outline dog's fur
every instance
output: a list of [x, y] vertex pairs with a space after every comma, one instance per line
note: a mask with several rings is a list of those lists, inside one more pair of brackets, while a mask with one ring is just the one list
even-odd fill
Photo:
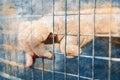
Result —
[[[90, 12], [94, 10], [85, 10], [80, 12], [82, 13], [89, 12], [92, 14], [82, 15], [80, 17], [80, 22], [79, 21], [79, 15], [67, 16], [67, 20], [65, 22], [65, 16], [55, 16], [54, 19], [54, 24], [53, 21], [53, 17], [51, 16], [45, 16], [40, 19], [36, 21], [33, 21], [32, 24], [29, 21], [23, 22], [19, 24], [18, 35], [18, 42], [20, 47], [25, 51], [28, 56], [28, 62], [29, 64], [31, 60], [31, 64], [28, 65], [30, 66], [32, 65], [34, 61], [30, 56], [34, 56], [35, 55], [38, 57], [42, 57], [50, 59], [53, 59], [53, 56], [51, 52], [47, 50], [46, 49], [45, 45], [48, 44], [52, 44], [53, 41], [55, 41], [55, 43], [60, 43], [60, 46], [61, 52], [65, 54], [65, 50], [66, 48], [66, 53], [68, 58], [75, 57], [79, 55], [78, 52], [78, 44], [79, 42], [80, 44], [80, 55], [82, 52], [82, 48], [90, 43], [91, 43], [95, 35], [95, 39], [107, 40], [111, 33], [112, 39], [112, 43], [118, 46], [120, 45], [119, 31], [120, 23], [120, 14], [116, 14], [120, 9], [114, 8], [110, 9], [102, 9], [96, 10], [96, 13], [94, 17], [94, 14]], [[80, 43], [79, 41], [78, 33], [79, 34], [80, 34]], [[100, 35], [104, 35], [105, 36], [100, 36]], [[106, 14], [103, 13], [105, 12]], [[104, 14], [99, 14], [102, 13]], [[54, 25], [54, 30], [53, 28]], [[66, 26], [65, 24], [66, 22]], [[79, 26], [79, 22], [80, 24]], [[80, 28], [78, 27], [80, 26]], [[66, 43], [66, 47], [65, 45]]]

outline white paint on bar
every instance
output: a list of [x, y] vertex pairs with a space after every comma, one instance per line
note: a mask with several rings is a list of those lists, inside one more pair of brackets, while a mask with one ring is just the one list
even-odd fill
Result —
[[[109, 57], [96, 56], [95, 55], [95, 59], [100, 59], [105, 60], [109, 60]], [[120, 61], [120, 58], [111, 58], [111, 61]], [[80, 56], [82, 57], [91, 58], [92, 60], [93, 56], [81, 55]]]
[[22, 80], [24, 79], [18, 78], [16, 77], [3, 72], [0, 72], [0, 76], [1, 76], [8, 79], [13, 80]]

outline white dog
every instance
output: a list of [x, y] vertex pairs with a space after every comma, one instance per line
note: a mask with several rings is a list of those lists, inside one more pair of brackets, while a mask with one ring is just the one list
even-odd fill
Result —
[[[91, 9], [81, 11], [81, 13], [91, 13], [89, 14], [80, 16], [80, 22], [79, 21], [79, 16], [77, 15], [75, 15], [67, 16], [67, 21], [65, 21], [65, 16], [55, 16], [54, 19], [54, 26], [53, 23], [53, 17], [51, 16], [45, 16], [40, 19], [36, 21], [32, 21], [32, 23], [28, 21], [20, 23], [19, 26], [18, 38], [19, 46], [26, 52], [27, 56], [27, 66], [30, 67], [32, 66], [35, 61], [35, 57], [36, 58], [40, 57], [50, 59], [54, 59], [54, 57], [51, 51], [47, 50], [45, 45], [48, 44], [52, 44], [53, 38], [55, 42], [60, 43], [60, 49], [62, 53], [67, 55], [68, 58], [73, 58], [79, 55], [79, 51], [78, 53], [79, 50], [81, 55], [82, 51], [82, 49], [84, 46], [89, 44], [94, 39], [94, 35], [96, 39], [100, 39], [105, 40], [110, 36], [110, 32], [112, 34], [113, 38], [112, 37], [112, 42], [119, 45], [120, 43], [119, 36], [120, 18], [120, 14], [115, 14], [120, 12], [120, 9], [114, 8], [110, 9], [100, 9], [96, 10], [96, 12], [95, 17], [92, 11], [95, 11]], [[78, 51], [78, 45], [80, 39], [80, 48]], [[79, 34], [81, 35], [79, 39], [78, 33]], [[53, 25], [54, 27], [54, 34], [53, 31]], [[79, 27], [79, 22], [80, 24], [80, 30]], [[76, 12], [78, 11], [74, 12], [72, 13], [78, 13]], [[65, 51], [66, 48], [66, 53]], [[94, 27], [95, 25], [95, 29]], [[65, 40], [66, 38], [66, 42]], [[101, 14], [102, 13], [104, 14]], [[101, 35], [103, 36], [100, 36]]]

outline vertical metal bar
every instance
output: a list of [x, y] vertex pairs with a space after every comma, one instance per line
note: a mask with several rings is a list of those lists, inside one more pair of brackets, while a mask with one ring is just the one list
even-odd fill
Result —
[[42, 63], [43, 67], [42, 72], [42, 80], [44, 80], [44, 58], [42, 58]]
[[95, 76], [94, 71], [95, 67], [94, 69], [95, 56], [95, 28], [96, 16], [96, 0], [94, 0], [94, 27], [93, 38], [93, 42], [92, 55], [93, 56], [92, 61], [92, 80], [94, 80], [94, 74]]
[[[67, 56], [66, 51], [67, 39], [67, 0], [65, 0], [65, 52], [64, 56]], [[64, 80], [67, 80], [67, 64], [66, 66], [67, 62], [66, 58], [64, 58], [64, 59]]]
[[[10, 64], [6, 64], [6, 73], [10, 75], [12, 74], [9, 72], [12, 72], [12, 68], [11, 70], [10, 67], [11, 69]], [[11, 61], [11, 55], [9, 51], [8, 50], [6, 57], [7, 60]], [[11, 34], [7, 33], [8, 40], [7, 40], [10, 45], [12, 41], [11, 42], [12, 38], [11, 40]], [[6, 19], [7, 17], [8, 22], [7, 28], [9, 24], [10, 24], [11, 20], [11, 18], [8, 18], [8, 16], [6, 15], [4, 16], [7, 16]], [[5, 0], [5, 5], [4, 8], [7, 4], [8, 6], [7, 1], [7, 0]]]
[[80, 11], [81, 1], [79, 0], [78, 5], [79, 13], [78, 17], [79, 15], [78, 22], [78, 28], [79, 26], [78, 35], [78, 80], [80, 80], [80, 65], [79, 67], [80, 63], [80, 55], [79, 57], [80, 53], [80, 49], [81, 51], [80, 46]]
[[[21, 13], [21, 18], [25, 18], [23, 16], [23, 5], [24, 1], [23, 3], [24, 0], [22, 0], [21, 3], [22, 12]], [[25, 69], [26, 64], [25, 63], [27, 61], [24, 61], [24, 62], [23, 61], [24, 66], [23, 70], [24, 74], [26, 74], [26, 67]], [[21, 52], [23, 53], [23, 56], [24, 60], [26, 60], [25, 52]], [[26, 78], [26, 75], [25, 75], [22, 77], [26, 80], [27, 76]], [[18, 27], [20, 27], [19, 25]]]
[[[44, 58], [42, 58], [42, 63], [43, 67], [42, 72], [42, 80], [44, 80]], [[43, 7], [44, 3], [43, 0], [42, 1], [42, 18], [43, 16], [43, 9], [44, 5]]]
[[112, 39], [111, 32], [111, 20], [112, 22], [111, 18], [111, 14], [112, 4], [112, 0], [110, 0], [111, 5], [110, 6], [110, 20], [109, 33], [109, 55], [108, 68], [108, 80], [111, 80], [111, 53], [112, 51], [111, 48], [112, 50], [111, 46], [112, 48], [111, 44], [112, 46], [111, 41], [111, 37]]
[[41, 5], [42, 9], [42, 17], [43, 15], [43, 6], [44, 8], [43, 4], [43, 0], [41, 0], [42, 6]]
[[111, 33], [109, 33], [109, 55], [108, 68], [108, 80], [111, 80]]
[[[31, 1], [30, 3], [31, 7], [31, 21], [30, 19], [31, 23], [31, 34], [32, 34], [33, 34], [33, 31], [32, 31], [34, 27], [33, 25], [32, 27], [33, 22], [32, 24], [33, 15], [32, 2], [32, 0]], [[34, 80], [34, 63], [32, 69], [31, 67], [32, 75], [32, 80]], [[32, 35], [31, 36], [31, 42], [33, 37], [32, 36]]]
[[[8, 35], [7, 34], [6, 35], [4, 31], [5, 37], [5, 43], [8, 43], [7, 40]], [[4, 70], [5, 69], [4, 71], [6, 74], [7, 70], [6, 72], [7, 68], [7, 65], [5, 65], [5, 66]], [[6, 1], [7, 0], [4, 0], [4, 4], [3, 2], [4, 6], [2, 7], [5, 7], [6, 3], [5, 5]], [[8, 51], [7, 54], [5, 52], [5, 59], [7, 59], [7, 57]], [[8, 21], [7, 17], [5, 17], [5, 21], [7, 19]]]
[[[5, 32], [2, 31], [4, 36], [3, 38], [4, 40], [3, 41], [3, 45], [6, 44], [6, 37]], [[3, 69], [4, 74], [5, 73], [6, 65]], [[3, 54], [6, 56], [6, 51], [4, 50], [5, 53]], [[5, 58], [6, 57], [3, 58], [4, 60]], [[5, 24], [5, 23], [4, 22], [4, 24]], [[3, 28], [3, 25], [2, 26]]]
[[[18, 42], [17, 38], [18, 34], [18, 27], [20, 26], [16, 26], [19, 24], [17, 24], [16, 24], [15, 32], [16, 30], [15, 35], [15, 45], [18, 46]], [[18, 63], [18, 52], [19, 51], [15, 50], [15, 55], [16, 63]], [[15, 76], [18, 76], [19, 71], [18, 66], [16, 66], [17, 70], [16, 69], [17, 72]], [[16, 19], [17, 23], [18, 23], [18, 17], [16, 18], [17, 20]]]
[[[12, 43], [13, 45], [13, 38], [14, 37], [10, 36], [14, 34], [9, 34], [11, 35], [8, 34], [10, 44]], [[12, 67], [9, 63], [8, 68], [8, 73], [10, 76], [13, 69], [10, 67]], [[12, 56], [10, 56], [14, 54], [15, 53], [12, 54], [9, 52], [8, 51], [9, 61], [12, 61]], [[11, 23], [12, 19], [12, 18], [7, 19], [9, 20], [9, 25]], [[6, 5], [7, 5], [7, 4], [6, 3]], [[7, 26], [8, 26], [8, 25], [7, 24]]]
[[[52, 3], [53, 7], [53, 13], [52, 11], [53, 16], [52, 14], [53, 22], [53, 55], [55, 58], [55, 53], [54, 55], [55, 51], [54, 38], [55, 30], [54, 32], [55, 28], [55, 23], [54, 16], [55, 14], [54, 13], [54, 9], [55, 5], [54, 7], [55, 3], [55, 0], [53, 0], [53, 5]], [[52, 65], [52, 71], [53, 69], [52, 76], [52, 80], [55, 80], [55, 60], [53, 60]]]
[[[15, 35], [15, 45], [18, 46], [18, 38], [17, 40], [19, 26], [18, 25], [17, 27], [19, 18], [17, 16], [16, 18], [17, 24], [16, 25], [15, 32], [16, 30]], [[16, 49], [15, 52], [16, 63], [18, 63], [18, 53], [19, 53]], [[15, 76], [18, 76], [19, 72], [19, 68], [20, 67], [16, 66], [16, 72]], [[15, 3], [19, 2], [16, 0]]]

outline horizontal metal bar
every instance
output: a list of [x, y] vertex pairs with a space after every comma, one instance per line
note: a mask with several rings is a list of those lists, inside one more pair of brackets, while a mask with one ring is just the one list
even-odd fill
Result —
[[[79, 77], [84, 79], [91, 80], [93, 78], [83, 76], [79, 76], [74, 74], [66, 73], [62, 72], [54, 71], [55, 73], [64, 74], [62, 75], [66, 74], [68, 76]], [[53, 71], [45, 69], [45, 71], [49, 72], [53, 72]], [[41, 68], [35, 67], [35, 69], [43, 70]], [[99, 80], [97, 79], [96, 79], [94, 80]]]
[[6, 64], [11, 64], [9, 65], [16, 66], [23, 67], [25, 66], [21, 63], [17, 63], [13, 61], [11, 61], [4, 59], [0, 58], [0, 62], [2, 62]]
[[[22, 68], [26, 67], [22, 64], [19, 64], [15, 62], [11, 61], [3, 60], [5, 59], [0, 59], [0, 62], [2, 62], [6, 64], [9, 64], [13, 66], [17, 66]], [[79, 77], [85, 79], [91, 80], [92, 78], [87, 77], [83, 76], [79, 76], [74, 74], [66, 73], [67, 74], [66, 75], [70, 76]], [[56, 73], [63, 74], [65, 74], [64, 72], [53, 71]], [[43, 70], [42, 68], [34, 67], [34, 69]], [[54, 72], [50, 70], [44, 69], [44, 71], [50, 72]], [[18, 78], [17, 80], [19, 80]], [[10, 74], [10, 76], [11, 76], [11, 75]]]
[[[15, 62], [10, 61], [0, 58], [0, 62], [4, 62], [8, 64], [12, 64], [16, 66], [18, 65], [22, 65]], [[95, 56], [96, 60], [97, 59], [109, 60], [109, 57], [105, 57]], [[92, 58], [92, 56], [84, 55], [80, 55], [80, 57]], [[112, 61], [120, 61], [120, 58], [111, 58]], [[55, 54], [62, 54], [64, 53], [59, 53], [56, 51], [55, 50]], [[1, 52], [0, 53], [6, 53], [3, 51]]]
[[[108, 60], [109, 62], [109, 57], [107, 57], [95, 56], [95, 60], [96, 59]], [[120, 59], [120, 58], [111, 58], [111, 61], [118, 61], [119, 63]], [[93, 56], [81, 55], [79, 56], [82, 57], [91, 58], [92, 60]]]
[[[80, 13], [80, 15], [94, 15], [94, 13]], [[71, 14], [67, 14], [67, 16], [79, 15], [78, 13], [71, 13]], [[96, 13], [95, 15], [101, 15], [101, 14], [106, 14], [107, 15], [107, 14], [111, 14], [111, 13]], [[65, 16], [64, 14], [55, 14], [55, 16]], [[114, 13], [114, 14], [120, 14], [120, 13]], [[46, 16], [50, 16], [50, 15], [46, 15]], [[52, 15], [51, 16], [52, 16]]]
[[[9, 64], [13, 66], [16, 66], [23, 67], [25, 66], [21, 63], [17, 63], [13, 61], [9, 61], [5, 59], [0, 58], [0, 62], [5, 62], [3, 63]], [[95, 56], [95, 59], [108, 60], [109, 60], [109, 57], [107, 57]], [[80, 56], [80, 57], [91, 58], [92, 60], [93, 56], [81, 55]], [[111, 58], [111, 61], [120, 61], [120, 58]], [[55, 52], [55, 54], [61, 54], [63, 53], [59, 53]]]
[[[109, 37], [109, 33], [107, 34], [80, 34], [81, 37], [82, 36], [90, 36], [103, 37]], [[12, 31], [1, 31], [0, 33], [5, 34], [12, 35], [13, 34], [17, 34]], [[61, 35], [66, 36], [64, 35], [71, 36], [78, 36], [79, 34], [58, 34], [56, 35]], [[113, 34], [115, 33], [111, 34], [112, 37], [120, 37], [120, 34]]]
[[[107, 34], [81, 34], [79, 35], [82, 36], [90, 36], [103, 37], [109, 37], [109, 33]], [[120, 37], [120, 34], [111, 34], [112, 37]], [[78, 36], [79, 34], [66, 34], [68, 36]], [[65, 36], [65, 34], [57, 34], [57, 35], [61, 35]]]
[[16, 77], [8, 74], [0, 71], [0, 76], [1, 76], [8, 79], [13, 80], [22, 80], [24, 79], [18, 78]]
[[[10, 18], [14, 18], [12, 19], [17, 18], [33, 18], [37, 17], [38, 19], [38, 17], [49, 16], [53, 16], [53, 14], [45, 14], [43, 15], [24, 15], [20, 16], [22, 15], [10, 16], [0, 16], [0, 17], [5, 19], [5, 18], [9, 19]], [[67, 12], [67, 16], [69, 16], [76, 15], [74, 16], [79, 15], [79, 13], [70, 13], [68, 14]], [[95, 13], [80, 13], [81, 16], [82, 15], [91, 15]], [[54, 14], [54, 16], [65, 16], [65, 14], [61, 13], [63, 14]], [[110, 13], [96, 13], [95, 15], [108, 14], [112, 14]], [[120, 14], [120, 13], [113, 13], [116, 14]]]
[[[95, 59], [108, 60], [109, 60], [109, 57], [107, 57], [95, 56]], [[80, 55], [80, 57], [91, 58], [92, 60], [93, 56], [84, 55]], [[111, 61], [120, 61], [120, 58], [111, 58]], [[57, 53], [57, 52], [54, 54], [63, 54], [61, 53]]]
[[[26, 67], [22, 64], [16, 63], [17, 62], [10, 61], [3, 59], [0, 58], [0, 62], [2, 62], [6, 64], [9, 64], [13, 66], [17, 66], [22, 68]], [[95, 60], [96, 59], [109, 60], [109, 57], [105, 57], [95, 56]], [[81, 55], [79, 56], [82, 57], [91, 58], [92, 60], [93, 56]], [[120, 61], [120, 58], [111, 58], [111, 61]], [[79, 76], [82, 78], [90, 80], [93, 79], [88, 77], [83, 76]], [[78, 75], [67, 73], [67, 75], [78, 77]], [[64, 72], [53, 71], [56, 73], [64, 74]], [[44, 69], [44, 71], [53, 72], [50, 70]], [[42, 68], [34, 67], [36, 69], [42, 70]], [[55, 53], [58, 54], [62, 54], [60, 53]]]

